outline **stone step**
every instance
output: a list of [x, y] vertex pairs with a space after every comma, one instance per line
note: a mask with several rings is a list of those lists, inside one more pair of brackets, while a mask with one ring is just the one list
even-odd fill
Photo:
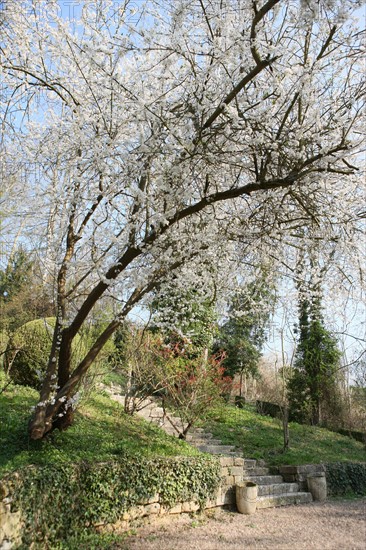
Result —
[[149, 416], [152, 418], [163, 418], [165, 415], [163, 409], [159, 410], [160, 409], [151, 409], [153, 410], [149, 411]]
[[[157, 405], [152, 401], [148, 400], [144, 400], [140, 402], [139, 401], [139, 406], [140, 410], [151, 410], [155, 408], [156, 408]], [[124, 398], [125, 400], [125, 397]]]
[[256, 467], [257, 463], [258, 462], [254, 459], [245, 459], [244, 462], [244, 469], [248, 470]]
[[258, 485], [263, 485], [274, 484], [283, 483], [283, 479], [282, 476], [278, 475], [266, 475], [262, 476], [251, 476], [248, 478], [244, 478], [244, 480], [247, 479], [257, 484]]
[[244, 469], [243, 473], [245, 478], [247, 477], [256, 476], [264, 476], [271, 475], [270, 473], [270, 469], [267, 467], [253, 467], [255, 468], [248, 469]]
[[230, 457], [239, 458], [243, 459], [243, 452], [239, 450], [240, 451], [236, 450], [238, 451], [229, 451], [224, 453], [225, 458], [226, 457]]
[[192, 431], [188, 434], [187, 435], [187, 441], [198, 438], [206, 440], [209, 440], [213, 438], [213, 434], [208, 432], [198, 432]]
[[213, 446], [220, 445], [221, 445], [221, 440], [217, 439], [206, 439], [198, 438], [196, 439], [192, 439], [188, 441], [191, 445], [197, 446], [210, 445], [208, 446], [215, 445]]
[[156, 414], [154, 409], [146, 408], [140, 410], [139, 410], [137, 414], [140, 416], [144, 417], [145, 419], [148, 418], [152, 418], [164, 416], [157, 413]]
[[204, 452], [212, 454], [226, 454], [230, 452], [234, 452], [235, 448], [234, 446], [222, 445], [201, 445], [196, 448], [202, 452]]
[[299, 491], [299, 483], [277, 483], [273, 484], [259, 485], [258, 488], [258, 496], [265, 496], [280, 495], [288, 493], [294, 493]]
[[238, 451], [229, 452], [231, 453], [227, 453], [226, 452], [227, 456], [231, 456], [241, 458], [243, 458], [243, 451], [241, 450], [236, 450]]
[[165, 421], [165, 428], [168, 430], [175, 430], [175, 426], [176, 427], [180, 430], [183, 430], [185, 426], [182, 423], [181, 419], [172, 417], [169, 417], [169, 419], [166, 418]]
[[297, 492], [295, 493], [286, 493], [278, 495], [264, 496], [259, 496], [257, 499], [257, 509], [271, 508], [281, 506], [299, 504], [303, 504], [312, 502], [312, 498], [311, 493], [305, 492]]

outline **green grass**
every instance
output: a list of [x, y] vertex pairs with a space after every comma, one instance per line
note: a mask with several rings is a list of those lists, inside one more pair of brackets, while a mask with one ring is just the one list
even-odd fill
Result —
[[[65, 432], [55, 431], [42, 441], [31, 441], [27, 434], [27, 425], [30, 415], [30, 409], [37, 401], [37, 393], [29, 388], [11, 385], [0, 396], [0, 474], [31, 464], [43, 465], [52, 463], [85, 461], [105, 461], [117, 459], [119, 455], [130, 454], [139, 456], [194, 456], [200, 454], [197, 450], [182, 441], [167, 435], [155, 425], [148, 423], [137, 417], [131, 417], [125, 414], [121, 405], [113, 401], [106, 395], [95, 393], [82, 403], [76, 414], [75, 424]], [[290, 449], [283, 454], [282, 449], [282, 426], [279, 420], [258, 415], [248, 407], [242, 410], [229, 405], [213, 411], [206, 425], [212, 433], [226, 444], [233, 444], [242, 449], [246, 458], [264, 458], [270, 465], [349, 461], [361, 462], [366, 460], [366, 455], [363, 444], [352, 439], [321, 428], [290, 423]], [[5, 384], [4, 377], [0, 374], [0, 390]]]
[[317, 427], [290, 423], [290, 449], [283, 453], [283, 442], [282, 421], [259, 415], [248, 407], [241, 409], [231, 406], [226, 406], [217, 409], [211, 413], [210, 418], [205, 425], [212, 433], [224, 443], [233, 445], [242, 448], [246, 458], [265, 459], [269, 465], [299, 464], [346, 461], [362, 462], [366, 460], [366, 454], [363, 444], [345, 436]]
[[[89, 461], [105, 461], [117, 459], [119, 455], [128, 453], [137, 456], [198, 456], [199, 452], [184, 442], [168, 435], [156, 426], [136, 417], [132, 417], [125, 414], [121, 405], [111, 400], [108, 396], [101, 394], [94, 394], [81, 404], [77, 411], [75, 424], [65, 432], [55, 431], [42, 441], [31, 441], [26, 433], [31, 407], [36, 404], [38, 395], [33, 389], [11, 385], [0, 395], [0, 476], [7, 472], [31, 464], [43, 465], [84, 460]], [[5, 385], [3, 376], [0, 376], [0, 390]]]

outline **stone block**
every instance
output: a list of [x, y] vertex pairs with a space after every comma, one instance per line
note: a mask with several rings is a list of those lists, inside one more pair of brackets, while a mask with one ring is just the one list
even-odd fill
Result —
[[257, 461], [253, 459], [244, 459], [244, 467], [248, 469], [254, 468], [256, 465]]
[[233, 466], [234, 462], [234, 458], [232, 457], [231, 457], [224, 456], [220, 457], [220, 462], [221, 466], [225, 467], [226, 466]]
[[238, 466], [234, 466], [230, 468], [230, 474], [236, 476], [243, 476], [243, 471], [244, 471], [242, 467]]
[[313, 474], [324, 473], [325, 469], [323, 465], [321, 464], [310, 464], [306, 465], [303, 465], [299, 466], [299, 473], [306, 474]]
[[280, 473], [288, 475], [289, 474], [294, 475], [298, 473], [298, 466], [286, 465], [285, 466], [281, 466], [279, 469]]
[[205, 505], [205, 509], [209, 509], [217, 507], [216, 499], [210, 499], [206, 501]]
[[139, 505], [134, 507], [123, 513], [122, 517], [122, 521], [129, 521], [141, 518], [142, 517], [152, 515], [156, 515], [160, 513], [160, 504], [156, 502], [151, 504], [143, 505]]
[[243, 476], [241, 475], [235, 475], [234, 478], [234, 483], [237, 484], [243, 481]]
[[234, 476], [230, 475], [231, 476], [226, 476], [224, 479], [224, 484], [227, 486], [231, 486], [235, 484], [235, 481]]
[[160, 508], [160, 504], [157, 502], [155, 502], [144, 506], [145, 510], [145, 514], [143, 515], [154, 515], [159, 514]]
[[226, 476], [230, 475], [230, 468], [228, 467], [222, 467], [221, 470], [221, 476], [225, 477]]
[[176, 505], [169, 509], [169, 514], [178, 514], [182, 513], [182, 503], [181, 503], [176, 504]]
[[188, 513], [189, 512], [194, 512], [199, 510], [199, 505], [197, 502], [193, 501], [189, 501], [187, 502], [183, 502], [182, 505], [182, 512]]
[[234, 466], [239, 466], [243, 468], [244, 466], [244, 458], [235, 457], [234, 460]]
[[317, 473], [324, 472], [324, 466], [321, 464], [308, 464], [304, 465], [300, 465], [296, 466], [291, 465], [287, 465], [279, 467], [280, 474], [292, 474], [296, 475], [303, 474], [313, 474]]
[[129, 521], [143, 517], [145, 515], [145, 508], [143, 505], [139, 505], [134, 507], [123, 513], [122, 518], [123, 521]]

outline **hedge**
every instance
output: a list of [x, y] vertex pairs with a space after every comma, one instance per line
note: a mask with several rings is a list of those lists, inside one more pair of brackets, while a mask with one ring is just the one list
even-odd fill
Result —
[[335, 496], [341, 496], [352, 493], [359, 495], [366, 495], [366, 463], [339, 462], [335, 463], [328, 463], [324, 464], [326, 472], [328, 494]]

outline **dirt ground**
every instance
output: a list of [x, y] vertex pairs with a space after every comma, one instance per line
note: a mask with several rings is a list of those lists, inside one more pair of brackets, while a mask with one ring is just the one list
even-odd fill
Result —
[[164, 517], [138, 529], [135, 534], [127, 538], [120, 548], [124, 550], [252, 550], [256, 549], [267, 550], [366, 550], [366, 498], [354, 500], [340, 500], [328, 502], [261, 510], [250, 516], [219, 509], [194, 517], [187, 515]]

